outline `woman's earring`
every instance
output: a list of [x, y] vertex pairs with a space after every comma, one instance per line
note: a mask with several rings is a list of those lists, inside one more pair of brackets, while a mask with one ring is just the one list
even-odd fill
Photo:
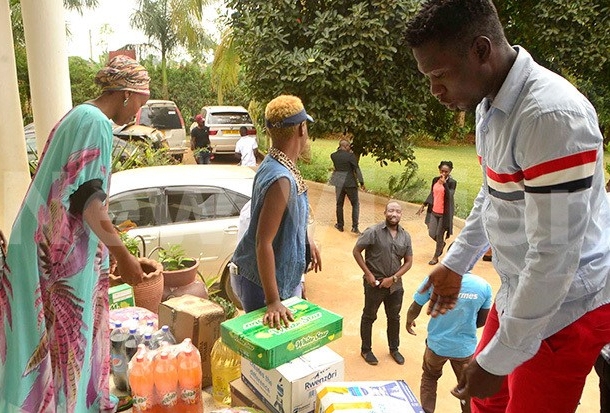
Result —
[[128, 98], [129, 100], [128, 96], [123, 102], [123, 106], [126, 107], [128, 103]]

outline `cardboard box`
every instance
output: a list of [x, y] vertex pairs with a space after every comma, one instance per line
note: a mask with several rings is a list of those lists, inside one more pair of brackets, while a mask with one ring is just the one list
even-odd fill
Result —
[[232, 349], [258, 366], [268, 370], [275, 368], [341, 337], [343, 317], [322, 308], [314, 304], [297, 297], [293, 297], [282, 302], [293, 314], [295, 321], [290, 323], [288, 327], [277, 329], [263, 325], [262, 320], [266, 310], [265, 308], [251, 312], [224, 322], [221, 326], [221, 333], [223, 342]]
[[212, 384], [211, 365], [211, 359], [210, 355], [213, 345], [220, 335], [220, 323], [225, 320], [224, 310], [221, 306], [209, 300], [189, 295], [185, 295], [167, 300], [159, 305], [158, 319], [159, 325], [168, 325], [177, 341], [181, 343], [186, 337], [190, 338], [201, 354], [202, 368], [202, 388]]
[[128, 284], [121, 284], [116, 286], [109, 288], [109, 309], [112, 310], [127, 307], [131, 307], [135, 306], [135, 301], [134, 297], [133, 288]]
[[335, 382], [322, 384], [317, 389], [315, 413], [327, 413], [339, 410], [343, 413], [424, 413], [423, 409], [406, 382], [399, 380], [397, 381], [375, 381], [353, 382]]
[[274, 413], [313, 413], [316, 399], [316, 387], [327, 381], [344, 381], [344, 359], [328, 347], [324, 346], [297, 358], [272, 370], [265, 370], [243, 357], [241, 363], [242, 380], [265, 404]]
[[265, 413], [272, 413], [267, 408], [261, 399], [259, 399], [256, 395], [240, 378], [235, 380], [230, 383], [231, 393], [231, 407], [247, 407], [257, 409]]

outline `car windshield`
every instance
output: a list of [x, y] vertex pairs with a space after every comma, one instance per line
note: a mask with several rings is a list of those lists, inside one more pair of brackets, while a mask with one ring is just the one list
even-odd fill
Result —
[[150, 105], [142, 107], [139, 124], [152, 127], [159, 129], [181, 129], [182, 127], [179, 116], [175, 107], [173, 106]]
[[252, 121], [248, 113], [238, 112], [217, 112], [209, 115], [208, 119], [207, 124], [251, 124]]

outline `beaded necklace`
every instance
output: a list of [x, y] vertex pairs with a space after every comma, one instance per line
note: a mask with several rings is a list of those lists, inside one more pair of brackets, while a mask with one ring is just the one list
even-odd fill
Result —
[[290, 171], [296, 181], [299, 195], [307, 191], [308, 188], [299, 170], [294, 162], [284, 153], [280, 150], [274, 147], [271, 147], [268, 152], [269, 156], [276, 160]]

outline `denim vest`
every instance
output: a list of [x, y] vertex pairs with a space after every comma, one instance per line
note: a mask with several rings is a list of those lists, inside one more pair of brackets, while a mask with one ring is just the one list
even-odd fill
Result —
[[262, 287], [256, 257], [256, 234], [260, 213], [267, 191], [272, 184], [282, 177], [288, 178], [290, 182], [290, 194], [285, 212], [276, 235], [272, 243], [275, 256], [276, 278], [279, 294], [282, 300], [291, 297], [293, 292], [298, 285], [305, 270], [306, 231], [308, 219], [308, 205], [307, 192], [298, 195], [296, 181], [289, 170], [275, 159], [267, 155], [257, 171], [254, 179], [251, 209], [251, 218], [248, 228], [237, 246], [233, 256], [233, 261], [238, 267], [239, 275], [244, 277]]

